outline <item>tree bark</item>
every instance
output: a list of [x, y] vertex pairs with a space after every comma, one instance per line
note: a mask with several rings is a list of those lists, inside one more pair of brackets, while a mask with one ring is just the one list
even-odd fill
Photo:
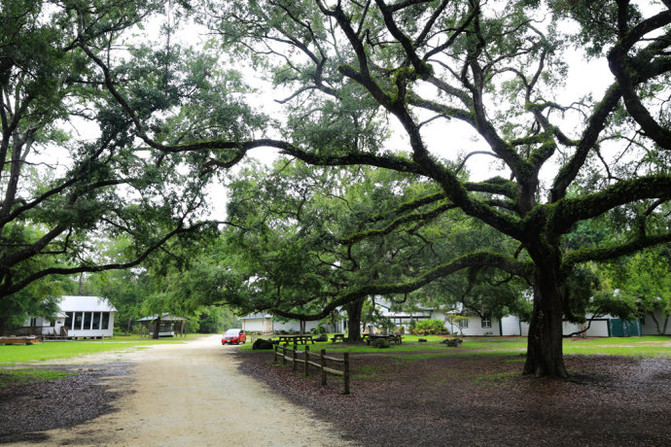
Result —
[[161, 318], [159, 315], [155, 321], [154, 333], [152, 338], [155, 339], [159, 339], [159, 332], [161, 320]]
[[563, 297], [562, 277], [560, 272], [558, 256], [546, 255], [543, 261], [536, 261], [536, 269], [534, 291], [534, 303], [532, 316], [529, 329], [527, 355], [524, 367], [523, 374], [533, 374], [538, 377], [546, 376], [548, 377], [567, 378], [568, 374], [563, 361], [563, 339], [562, 335]]
[[346, 307], [348, 318], [348, 338], [349, 342], [361, 342], [361, 318], [363, 306], [365, 298], [360, 299], [349, 303]]
[[662, 333], [659, 322], [655, 316], [654, 313], [654, 307], [652, 311], [650, 311], [650, 315], [656, 326], [656, 328], [658, 335], [662, 335]]

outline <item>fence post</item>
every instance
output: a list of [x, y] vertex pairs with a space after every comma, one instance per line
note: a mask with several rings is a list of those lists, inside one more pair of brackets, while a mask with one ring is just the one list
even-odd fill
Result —
[[350, 392], [350, 382], [349, 361], [349, 353], [345, 351], [344, 356], [344, 394], [349, 394]]
[[326, 374], [327, 374], [325, 370], [326, 364], [325, 353], [325, 349], [322, 349], [320, 354], [321, 374], [321, 385], [324, 386], [326, 385]]
[[304, 353], [304, 374], [306, 378], [309, 377], [309, 347], [306, 343]]
[[294, 343], [292, 355], [292, 367], [293, 371], [296, 371], [297, 369], [297, 345], [295, 341]]
[[282, 358], [283, 362], [281, 363], [284, 365], [286, 365], [286, 352], [288, 348], [288, 341], [284, 346]]
[[277, 363], [278, 347], [278, 346], [276, 343], [274, 346], [274, 357], [273, 362], [276, 363]]

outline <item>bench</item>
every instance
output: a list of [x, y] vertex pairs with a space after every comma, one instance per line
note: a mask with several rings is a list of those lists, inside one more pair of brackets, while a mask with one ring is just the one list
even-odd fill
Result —
[[332, 344], [333, 343], [335, 343], [339, 341], [344, 343], [344, 342], [348, 341], [344, 334], [340, 333], [335, 333], [331, 339]]
[[313, 345], [315, 343], [312, 335], [279, 335], [278, 338], [280, 343], [287, 343], [306, 344], [310, 341]]

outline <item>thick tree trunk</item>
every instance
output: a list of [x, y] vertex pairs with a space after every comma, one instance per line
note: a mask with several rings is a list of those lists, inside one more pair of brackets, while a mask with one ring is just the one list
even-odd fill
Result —
[[654, 314], [654, 308], [650, 313], [650, 315], [654, 322], [656, 326], [658, 336], [659, 335], [666, 335], [667, 325], [668, 325], [669, 317], [668, 315], [665, 315], [665, 320], [664, 318], [663, 326], [660, 326], [660, 322], [657, 319]]
[[559, 269], [559, 263], [551, 256], [546, 256], [543, 262], [537, 262], [534, 291], [534, 303], [532, 316], [529, 329], [527, 355], [524, 370], [524, 374], [533, 374], [539, 377], [544, 376], [550, 377], [567, 378], [568, 374], [563, 361], [562, 332], [563, 304], [563, 285]]
[[161, 320], [160, 315], [155, 321], [153, 337], [151, 338], [155, 339], [159, 339], [159, 332]]
[[348, 338], [349, 342], [361, 342], [361, 318], [363, 306], [365, 298], [353, 302], [348, 304], [346, 308], [348, 315]]

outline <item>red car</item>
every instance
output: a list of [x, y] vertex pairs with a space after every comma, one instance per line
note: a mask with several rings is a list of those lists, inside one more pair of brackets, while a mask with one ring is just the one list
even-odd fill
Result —
[[222, 339], [222, 345], [228, 344], [236, 344], [245, 343], [246, 339], [246, 334], [243, 330], [239, 329], [229, 329], [223, 334]]

